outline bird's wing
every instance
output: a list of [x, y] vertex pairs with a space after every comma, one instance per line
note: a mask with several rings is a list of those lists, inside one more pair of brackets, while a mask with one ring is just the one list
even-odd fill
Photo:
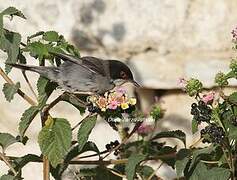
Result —
[[103, 60], [93, 57], [88, 56], [84, 57], [76, 57], [71, 55], [60, 53], [51, 53], [60, 59], [62, 59], [64, 61], [69, 61], [79, 65], [94, 73], [99, 74], [103, 76], [106, 76], [105, 67], [103, 61]]

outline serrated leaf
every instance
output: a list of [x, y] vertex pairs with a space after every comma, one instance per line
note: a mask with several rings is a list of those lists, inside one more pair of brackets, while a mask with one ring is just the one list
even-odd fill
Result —
[[18, 128], [21, 138], [24, 136], [26, 131], [33, 120], [40, 110], [37, 106], [32, 106], [26, 110], [25, 111], [22, 115], [21, 120], [19, 124], [19, 127]]
[[227, 180], [229, 179], [231, 174], [229, 170], [229, 169], [215, 167], [211, 169], [207, 169], [207, 167], [204, 163], [200, 162], [199, 162], [193, 171], [189, 179], [192, 180], [200, 180], [204, 179], [213, 180]]
[[27, 47], [25, 48], [30, 51], [30, 54], [31, 56], [39, 58], [40, 62], [43, 58], [44, 57], [49, 55], [48, 50], [45, 44], [42, 43], [38, 41], [36, 42], [29, 43]]
[[232, 93], [228, 98], [228, 101], [234, 104], [237, 104], [237, 92]]
[[16, 178], [14, 176], [10, 175], [2, 175], [0, 178], [0, 180], [14, 180]]
[[146, 156], [147, 155], [139, 154], [132, 154], [128, 159], [128, 163], [126, 165], [125, 169], [126, 175], [128, 180], [133, 180], [136, 170], [137, 166], [141, 163], [141, 161], [145, 160]]
[[17, 92], [20, 87], [20, 83], [18, 82], [15, 84], [13, 84], [5, 83], [3, 87], [3, 92], [7, 101], [11, 102], [11, 101], [14, 97], [14, 96]]
[[88, 139], [90, 134], [96, 123], [97, 117], [97, 115], [93, 115], [95, 116], [90, 116], [84, 119], [78, 131], [78, 135], [77, 137], [78, 143], [78, 147], [79, 151], [81, 151], [86, 143]]
[[186, 137], [185, 133], [180, 130], [176, 130], [174, 131], [167, 131], [161, 132], [156, 134], [152, 139], [153, 140], [161, 138], [176, 138], [182, 141], [186, 147]]
[[2, 11], [1, 14], [6, 15], [14, 16], [18, 16], [24, 19], [26, 19], [26, 18], [22, 12], [14, 7], [8, 7], [8, 8]]
[[71, 145], [72, 135], [71, 127], [69, 123], [66, 119], [60, 118], [54, 118], [54, 123], [50, 126], [44, 126], [40, 132], [38, 137], [38, 141], [42, 154], [48, 157], [49, 160], [51, 165], [55, 168], [62, 161], [64, 157], [67, 153], [68, 152]]
[[54, 177], [55, 179], [59, 179], [59, 177], [61, 177], [63, 173], [67, 168], [69, 164], [69, 163], [72, 159], [85, 152], [89, 151], [93, 151], [99, 154], [100, 156], [100, 152], [98, 148], [94, 142], [88, 141], [86, 143], [81, 151], [79, 151], [78, 145], [73, 147], [67, 154], [65, 158], [63, 163], [58, 165], [56, 168], [51, 168], [51, 173]]
[[[3, 30], [2, 35], [0, 37], [0, 49], [7, 52], [8, 57], [5, 63], [13, 63], [13, 64], [17, 62], [17, 60], [19, 52], [19, 48], [21, 40], [21, 35], [18, 33], [12, 32], [5, 30]], [[6, 65], [5, 68], [5, 72], [8, 73], [11, 71], [12, 67], [8, 65]]]
[[198, 160], [199, 160], [200, 156], [204, 155], [209, 154], [213, 151], [213, 145], [210, 146], [205, 148], [194, 150], [192, 159], [191, 163], [189, 167], [189, 170], [191, 170]]
[[57, 86], [57, 84], [41, 76], [40, 76], [37, 82], [38, 98], [38, 106], [41, 110], [43, 108], [47, 101], [49, 97], [56, 88]]
[[44, 33], [42, 38], [47, 41], [54, 42], [58, 41], [59, 40], [59, 36], [57, 32], [55, 31], [48, 31]]
[[3, 151], [4, 152], [6, 148], [12, 144], [16, 143], [17, 141], [15, 137], [8, 133], [0, 133], [0, 146], [2, 147]]
[[181, 177], [183, 173], [183, 172], [186, 167], [188, 163], [190, 158], [191, 152], [189, 149], [180, 149], [178, 153], [177, 153], [175, 166], [176, 172], [178, 177]]

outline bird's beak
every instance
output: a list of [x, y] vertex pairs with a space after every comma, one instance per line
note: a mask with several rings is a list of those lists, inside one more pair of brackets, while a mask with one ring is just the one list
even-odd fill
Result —
[[139, 87], [140, 87], [142, 86], [135, 81], [136, 80], [131, 80], [131, 82], [134, 86]]

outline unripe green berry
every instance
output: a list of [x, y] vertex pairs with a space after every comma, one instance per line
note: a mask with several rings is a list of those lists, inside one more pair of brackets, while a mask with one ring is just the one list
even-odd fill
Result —
[[224, 86], [228, 85], [228, 83], [227, 78], [225, 74], [221, 72], [220, 72], [216, 74], [215, 79], [215, 83], [216, 83], [220, 86]]
[[200, 91], [201, 93], [201, 91], [203, 87], [202, 83], [197, 79], [191, 78], [193, 79], [191, 79], [187, 81], [187, 86], [186, 84], [185, 90], [188, 94], [190, 96], [194, 96], [198, 94]]
[[157, 121], [159, 119], [163, 117], [164, 113], [160, 106], [159, 105], [155, 105], [152, 109], [150, 113], [150, 115], [153, 119]]

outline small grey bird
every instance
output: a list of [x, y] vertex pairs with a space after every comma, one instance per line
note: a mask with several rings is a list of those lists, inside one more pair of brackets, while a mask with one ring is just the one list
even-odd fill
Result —
[[116, 86], [121, 85], [127, 82], [132, 82], [135, 86], [139, 86], [137, 82], [134, 80], [133, 75], [131, 71], [128, 66], [121, 62], [116, 60], [104, 60], [94, 57], [83, 57], [79, 58], [67, 54], [57, 53], [52, 53], [56, 57], [65, 61], [58, 67], [50, 66], [52, 67], [38, 66], [32, 66], [21, 64], [8, 64], [14, 67], [19, 69], [32, 71], [37, 73], [44, 77], [48, 78], [50, 80], [55, 82], [64, 90], [71, 93], [92, 94], [102, 94], [112, 89]]

